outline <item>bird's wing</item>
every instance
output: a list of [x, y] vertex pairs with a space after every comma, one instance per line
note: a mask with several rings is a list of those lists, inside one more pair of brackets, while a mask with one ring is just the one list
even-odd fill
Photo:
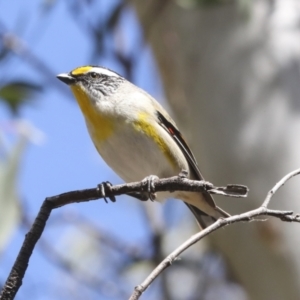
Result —
[[[195, 179], [204, 180], [203, 176], [201, 174], [195, 158], [192, 152], [179, 131], [176, 126], [172, 121], [167, 119], [163, 114], [157, 111], [157, 115], [159, 124], [167, 131], [174, 140], [181, 150], [187, 160]], [[213, 223], [216, 219], [208, 215], [199, 209], [192, 205], [186, 203], [186, 204], [192, 212], [196, 218], [200, 226], [204, 228]], [[219, 209], [216, 205], [211, 195], [207, 192], [203, 192], [202, 194], [206, 201], [214, 208], [219, 211]], [[228, 215], [225, 211], [224, 216]]]
[[[157, 110], [157, 114], [159, 122], [159, 123], [170, 135], [174, 140], [181, 150], [187, 160], [190, 167], [196, 180], [204, 180], [204, 179], [200, 172], [197, 162], [192, 152], [179, 131], [174, 124], [165, 117], [158, 111]], [[209, 195], [209, 196], [207, 200], [209, 204], [213, 207], [216, 207], [215, 203], [209, 193], [206, 194]]]

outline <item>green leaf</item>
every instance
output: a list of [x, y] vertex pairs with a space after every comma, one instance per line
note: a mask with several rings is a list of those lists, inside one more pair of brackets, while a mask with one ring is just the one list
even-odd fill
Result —
[[22, 81], [16, 81], [5, 85], [0, 88], [0, 100], [1, 100], [7, 104], [11, 111], [14, 115], [17, 115], [19, 111], [21, 105], [27, 104], [32, 101], [35, 93], [41, 91], [42, 87], [39, 85], [33, 83]]
[[17, 190], [17, 177], [19, 169], [20, 161], [22, 154], [27, 143], [27, 138], [23, 135], [19, 140], [14, 147], [4, 159], [0, 160], [0, 253], [3, 251], [6, 245], [17, 226], [20, 220], [21, 214], [19, 203], [19, 198]]

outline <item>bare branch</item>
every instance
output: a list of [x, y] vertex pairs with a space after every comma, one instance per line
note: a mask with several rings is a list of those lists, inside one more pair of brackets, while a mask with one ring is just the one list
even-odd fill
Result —
[[[138, 193], [147, 192], [148, 184], [146, 181], [136, 182], [111, 186], [106, 183], [104, 188], [102, 184], [96, 188], [69, 192], [48, 198], [45, 200], [52, 202], [55, 208], [68, 204], [79, 202], [83, 202], [105, 198], [109, 198], [125, 194], [133, 196], [144, 201], [145, 197], [137, 197]], [[153, 181], [154, 192], [170, 191], [171, 192], [177, 191], [206, 192], [213, 194], [218, 194], [230, 197], [246, 197], [248, 193], [248, 187], [241, 185], [229, 185], [225, 187], [216, 187], [206, 181], [200, 181], [192, 180], [178, 176], [173, 176], [175, 177], [166, 178]], [[105, 191], [105, 195], [103, 195], [103, 187]]]
[[[84, 202], [104, 198], [109, 198], [114, 202], [114, 197], [118, 195], [131, 193], [135, 196], [139, 193], [147, 192], [148, 184], [145, 180], [138, 182], [112, 186], [107, 182], [100, 185], [96, 188], [70, 192], [45, 199], [31, 229], [26, 236], [20, 251], [11, 271], [4, 287], [0, 294], [0, 300], [9, 300], [14, 298], [22, 283], [23, 278], [27, 269], [32, 252], [37, 242], [41, 236], [52, 210], [64, 205], [79, 202]], [[170, 178], [153, 180], [153, 186], [154, 192], [167, 191], [175, 191], [175, 190], [214, 193], [221, 193], [227, 196], [238, 197], [246, 197], [248, 192], [248, 188], [241, 185], [231, 185], [229, 187], [214, 187], [211, 183], [204, 181], [198, 181], [190, 180], [181, 176], [175, 176]]]
[[182, 244], [162, 261], [152, 272], [140, 285], [136, 286], [134, 291], [129, 300], [137, 300], [141, 295], [159, 275], [177, 259], [179, 255], [206, 236], [220, 228], [233, 223], [245, 221], [252, 221], [254, 217], [263, 216], [271, 216], [279, 218], [283, 221], [292, 222], [300, 222], [300, 215], [293, 215], [293, 211], [288, 211], [270, 210], [262, 206], [257, 209], [238, 215], [232, 216], [225, 219], [218, 219], [215, 223], [196, 234], [191, 237]]
[[139, 299], [142, 294], [159, 275], [177, 259], [179, 255], [206, 236], [220, 228], [233, 223], [245, 221], [250, 221], [255, 220], [255, 217], [262, 216], [272, 216], [280, 219], [286, 222], [296, 222], [300, 223], [300, 214], [293, 215], [293, 211], [289, 211], [271, 210], [267, 208], [273, 195], [278, 191], [280, 187], [284, 185], [288, 180], [297, 175], [300, 174], [300, 168], [284, 176], [269, 192], [266, 198], [263, 203], [260, 207], [256, 209], [242, 214], [229, 217], [225, 219], [222, 218], [217, 220], [215, 223], [196, 234], [191, 237], [182, 244], [164, 259], [151, 273], [140, 285], [136, 286], [129, 300], [135, 300]]
[[29, 260], [34, 248], [42, 233], [45, 227], [47, 221], [54, 206], [52, 202], [45, 200], [42, 205], [38, 214], [30, 230], [26, 235], [22, 246], [18, 255], [3, 289], [0, 294], [0, 300], [9, 300], [14, 298], [18, 290], [22, 284], [22, 281], [28, 266]]

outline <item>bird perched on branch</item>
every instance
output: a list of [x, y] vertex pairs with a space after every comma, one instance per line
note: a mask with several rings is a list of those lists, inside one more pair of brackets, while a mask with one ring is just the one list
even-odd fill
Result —
[[[58, 74], [57, 78], [69, 85], [79, 105], [84, 116], [89, 133], [97, 150], [105, 161], [121, 178], [127, 182], [139, 181], [145, 178], [151, 179], [150, 175], [155, 175], [161, 178], [165, 178], [178, 175], [182, 170], [186, 170], [188, 179], [203, 180], [194, 156], [178, 129], [175, 123], [164, 109], [156, 100], [143, 90], [134, 85], [118, 74], [104, 67], [92, 66], [84, 66], [75, 69], [69, 73]], [[221, 217], [226, 217], [230, 215], [217, 206], [210, 194], [206, 192], [201, 193], [178, 191], [173, 193], [165, 192], [158, 192], [156, 198], [159, 201], [172, 197], [183, 200], [193, 213], [202, 229], [206, 227]]]

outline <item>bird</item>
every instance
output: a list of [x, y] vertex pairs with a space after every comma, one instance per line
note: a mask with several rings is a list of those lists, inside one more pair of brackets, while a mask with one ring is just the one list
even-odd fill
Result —
[[[57, 78], [70, 87], [73, 94], [78, 103], [84, 117], [89, 134], [98, 152], [105, 162], [127, 183], [138, 181], [156, 176], [160, 178], [166, 178], [178, 175], [184, 169], [187, 173], [187, 178], [195, 180], [204, 180], [194, 156], [175, 123], [164, 108], [148, 93], [135, 85], [116, 72], [104, 67], [91, 65], [87, 65], [76, 68], [68, 73], [60, 73]], [[162, 201], [169, 198], [175, 198], [183, 201], [194, 215], [201, 229], [205, 228], [220, 218], [225, 218], [231, 216], [226, 212], [216, 205], [211, 195], [207, 192], [196, 192], [178, 191], [173, 193], [167, 192], [156, 192], [156, 201]]]

